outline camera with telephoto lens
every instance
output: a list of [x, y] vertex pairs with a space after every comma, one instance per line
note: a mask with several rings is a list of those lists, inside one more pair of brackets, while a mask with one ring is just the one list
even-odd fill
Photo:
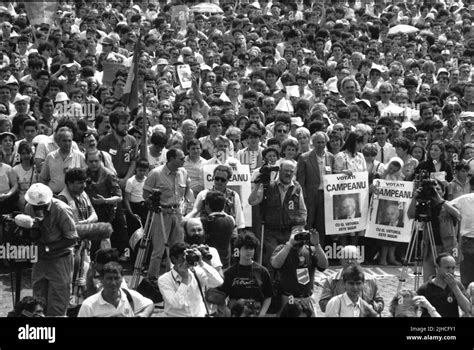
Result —
[[294, 236], [294, 240], [298, 242], [310, 241], [311, 235], [312, 234], [308, 231], [303, 231], [298, 233]]
[[184, 257], [186, 261], [189, 265], [193, 266], [199, 261], [199, 257], [193, 249], [186, 249], [184, 253]]
[[278, 172], [279, 170], [279, 166], [270, 166], [266, 164], [262, 166], [259, 171], [260, 173], [260, 175], [257, 181], [255, 182], [258, 183], [269, 184], [271, 179], [271, 173], [274, 172]]
[[431, 216], [431, 205], [432, 201], [437, 195], [435, 188], [437, 184], [436, 180], [430, 179], [430, 174], [427, 170], [423, 170], [415, 176], [415, 190], [422, 188], [417, 198], [416, 209], [415, 215], [418, 219], [423, 217], [430, 218]]

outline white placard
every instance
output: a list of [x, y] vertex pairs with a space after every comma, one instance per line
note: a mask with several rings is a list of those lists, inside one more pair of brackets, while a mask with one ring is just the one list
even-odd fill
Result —
[[179, 78], [180, 84], [183, 89], [187, 89], [192, 87], [192, 75], [190, 67], [187, 63], [182, 65], [178, 65], [177, 68], [177, 73]]
[[374, 181], [374, 192], [369, 212], [368, 227], [366, 233], [366, 237], [399, 242], [410, 242], [413, 220], [408, 218], [407, 212], [413, 196], [414, 183], [403, 181], [389, 181], [378, 179]]
[[368, 172], [357, 172], [350, 176], [342, 174], [330, 175], [325, 175], [324, 180], [325, 216], [326, 220], [326, 234], [331, 235], [344, 234], [356, 232], [366, 229], [368, 213], [368, 201], [369, 195], [368, 176]]

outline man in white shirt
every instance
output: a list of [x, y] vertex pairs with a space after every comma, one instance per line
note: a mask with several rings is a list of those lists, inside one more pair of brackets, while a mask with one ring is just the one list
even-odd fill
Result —
[[154, 305], [152, 301], [133, 290], [128, 290], [121, 287], [123, 276], [121, 265], [115, 262], [110, 262], [106, 264], [101, 272], [101, 277], [103, 286], [102, 290], [86, 299], [83, 303], [79, 312], [78, 317], [150, 317], [154, 309]]
[[364, 274], [359, 265], [350, 265], [343, 273], [343, 279], [345, 287], [345, 293], [333, 297], [328, 303], [326, 309], [326, 317], [377, 317], [375, 312], [366, 301], [361, 298], [364, 282]]
[[223, 279], [213, 267], [203, 261], [201, 253], [197, 248], [189, 249], [187, 244], [182, 242], [174, 245], [170, 248], [170, 257], [171, 261], [174, 265], [172, 269], [158, 278], [158, 284], [159, 288], [164, 300], [164, 314], [168, 317], [205, 317], [208, 313], [208, 308], [204, 300], [204, 291], [209, 288], [214, 288], [219, 286], [223, 283]]
[[388, 164], [388, 163], [393, 157], [397, 156], [396, 151], [392, 144], [386, 141], [388, 136], [387, 129], [384, 125], [378, 125], [375, 129], [375, 136], [377, 141], [373, 144], [377, 147], [378, 152], [375, 159], [380, 162], [384, 164]]
[[[459, 243], [461, 256], [460, 261], [460, 272], [461, 282], [466, 288], [472, 282], [474, 282], [474, 207], [474, 193], [469, 193], [456, 198], [450, 203], [460, 210], [462, 218], [460, 224], [460, 234], [461, 238]], [[471, 184], [474, 182], [471, 177]]]

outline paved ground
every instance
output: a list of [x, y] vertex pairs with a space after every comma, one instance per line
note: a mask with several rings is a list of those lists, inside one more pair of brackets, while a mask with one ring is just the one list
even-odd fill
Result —
[[[382, 314], [383, 317], [389, 317], [388, 305], [395, 294], [398, 286], [401, 267], [379, 266], [364, 266], [366, 273], [371, 275], [376, 278], [379, 286], [380, 292], [386, 303], [386, 307]], [[0, 317], [5, 317], [8, 312], [12, 310], [12, 296], [11, 279], [10, 274], [5, 267], [0, 267]], [[322, 283], [325, 277], [333, 274], [341, 267], [337, 266], [331, 266], [323, 273], [318, 272], [315, 277], [315, 291], [313, 298], [317, 304], [321, 290]], [[31, 270], [23, 270], [22, 279], [22, 286], [21, 297], [32, 294], [31, 283], [30, 278]], [[414, 288], [414, 277], [411, 268], [409, 268], [407, 281], [404, 285], [409, 288]], [[157, 307], [154, 316], [159, 317], [161, 314], [161, 309]], [[126, 269], [126, 279], [130, 279], [131, 269]], [[317, 305], [318, 316], [322, 318], [323, 314]]]

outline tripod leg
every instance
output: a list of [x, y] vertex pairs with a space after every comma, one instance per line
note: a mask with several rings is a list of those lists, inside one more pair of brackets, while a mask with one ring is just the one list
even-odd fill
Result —
[[435, 261], [437, 257], [437, 253], [436, 246], [434, 238], [434, 235], [431, 223], [429, 222], [427, 225], [430, 244], [431, 248], [431, 252], [433, 257], [433, 261]]
[[413, 255], [416, 243], [418, 239], [418, 231], [417, 222], [414, 222], [412, 230], [412, 232], [410, 240], [405, 257], [405, 259], [403, 263], [403, 267], [399, 278], [399, 282], [397, 290], [397, 294], [401, 289], [404, 282], [405, 283], [407, 278], [408, 272], [408, 265]]
[[164, 221], [163, 215], [162, 211], [160, 211], [160, 215], [162, 230], [162, 232], [164, 240], [166, 254], [167, 264], [166, 262], [167, 269], [168, 271], [170, 259], [169, 254], [169, 249], [168, 240], [166, 235], [166, 231]]
[[264, 239], [264, 235], [265, 225], [262, 221], [261, 230], [261, 234], [260, 251], [259, 264], [262, 265], [263, 261], [263, 253]]
[[135, 261], [133, 275], [130, 284], [131, 288], [135, 290], [138, 286], [143, 269], [143, 261], [151, 239], [151, 225], [155, 217], [155, 213], [149, 210], [147, 217], [145, 225], [143, 229], [144, 233], [138, 251]]

